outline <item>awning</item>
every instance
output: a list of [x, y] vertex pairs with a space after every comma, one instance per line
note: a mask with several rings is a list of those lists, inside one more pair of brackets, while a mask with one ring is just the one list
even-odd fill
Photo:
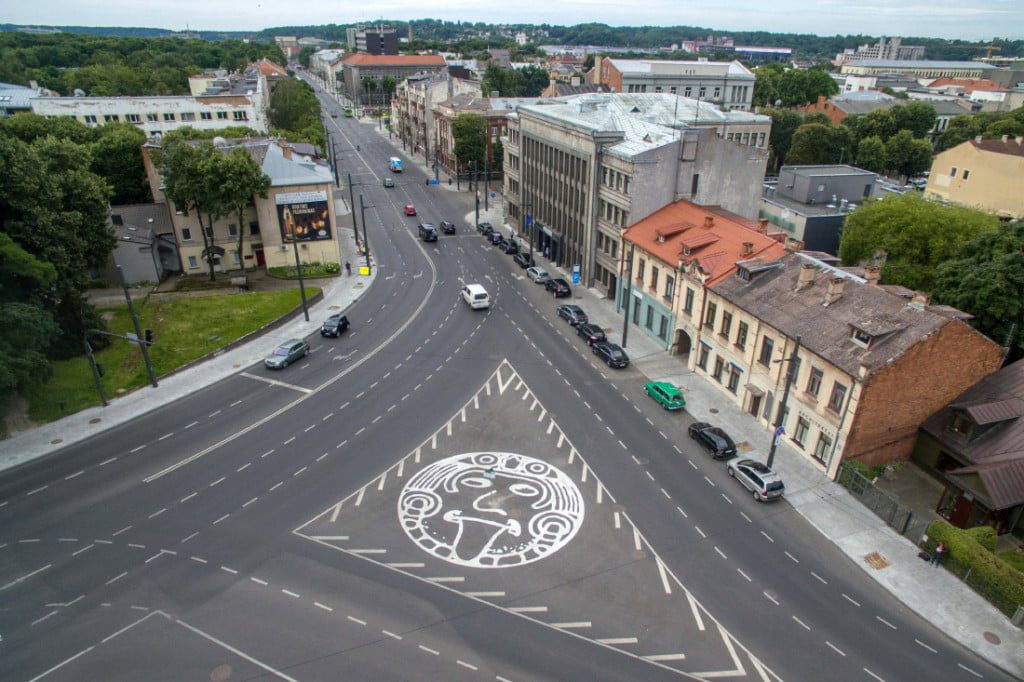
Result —
[[712, 350], [712, 346], [708, 343], [702, 340], [699, 342], [702, 347], [708, 350]]
[[734, 363], [730, 362], [731, 367], [737, 371], [741, 373], [745, 371], [744, 370], [741, 366]]
[[764, 390], [752, 384], [748, 384], [744, 387], [754, 396], [760, 397], [765, 394]]

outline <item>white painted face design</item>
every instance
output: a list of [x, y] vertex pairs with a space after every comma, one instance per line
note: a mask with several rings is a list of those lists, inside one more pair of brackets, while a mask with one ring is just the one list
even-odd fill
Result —
[[552, 554], [569, 542], [583, 523], [584, 501], [577, 487], [567, 475], [541, 460], [517, 454], [488, 452], [454, 455], [427, 466], [408, 481], [398, 500], [398, 514], [403, 530], [422, 549], [451, 563], [478, 568], [499, 568], [527, 564]]

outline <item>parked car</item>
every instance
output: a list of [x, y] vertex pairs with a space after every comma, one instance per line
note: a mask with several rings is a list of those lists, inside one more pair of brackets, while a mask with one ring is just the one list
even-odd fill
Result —
[[488, 236], [490, 243], [497, 246], [505, 242], [505, 238], [497, 231], [492, 231]]
[[527, 269], [527, 276], [533, 281], [537, 283], [545, 283], [549, 280], [549, 276], [546, 270], [538, 266], [534, 266]]
[[266, 357], [264, 363], [267, 368], [272, 369], [283, 369], [293, 362], [302, 358], [308, 355], [310, 348], [306, 341], [299, 339], [290, 339], [279, 346]]
[[685, 406], [685, 399], [679, 388], [669, 382], [656, 381], [645, 384], [645, 392], [666, 410], [682, 410]]
[[607, 341], [606, 333], [600, 327], [595, 324], [587, 323], [581, 323], [576, 327], [577, 335], [583, 338], [590, 345]]
[[322, 325], [320, 332], [322, 337], [337, 337], [348, 329], [349, 323], [347, 316], [340, 314], [335, 314], [327, 318]]
[[439, 224], [442, 232], [447, 235], [456, 234], [456, 227], [454, 223], [450, 221], [441, 221]]
[[560, 278], [548, 279], [545, 283], [546, 290], [552, 293], [555, 298], [567, 297], [571, 296], [571, 289], [567, 281]]
[[416, 216], [417, 212], [414, 204], [410, 203], [404, 206], [404, 212], [406, 216]]
[[383, 180], [383, 187], [387, 188], [391, 188], [395, 187], [395, 184], [392, 178], [386, 176]]
[[556, 312], [559, 317], [566, 320], [570, 325], [575, 326], [588, 322], [588, 316], [580, 306], [572, 304], [564, 304], [556, 307]]
[[594, 354], [599, 356], [610, 368], [622, 369], [628, 366], [629, 362], [629, 358], [619, 345], [607, 342], [593, 343], [591, 347]]
[[754, 499], [763, 502], [780, 498], [784, 495], [784, 485], [780, 476], [762, 463], [749, 459], [741, 459], [735, 458], [727, 462], [727, 470], [730, 476], [739, 481], [747, 490], [751, 492]]
[[735, 444], [731, 437], [720, 428], [704, 422], [697, 422], [688, 427], [688, 435], [709, 450], [715, 459], [726, 459], [737, 456], [737, 452]]
[[519, 250], [518, 244], [513, 240], [505, 240], [502, 249], [506, 255], [513, 255], [518, 254]]
[[418, 225], [418, 233], [420, 238], [424, 241], [428, 242], [437, 241], [438, 236], [437, 231], [434, 225], [429, 223], [422, 223]]
[[514, 258], [514, 262], [524, 269], [534, 266], [534, 260], [531, 255], [527, 252], [519, 252]]
[[477, 228], [480, 233], [485, 236], [489, 236], [493, 231], [493, 227], [491, 223], [487, 222], [481, 222], [477, 224]]

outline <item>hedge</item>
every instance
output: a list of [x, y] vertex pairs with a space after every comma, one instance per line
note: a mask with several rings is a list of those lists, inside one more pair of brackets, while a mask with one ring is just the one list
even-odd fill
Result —
[[987, 531], [980, 529], [963, 530], [952, 526], [944, 521], [935, 521], [929, 526], [927, 548], [932, 552], [939, 542], [944, 543], [947, 550], [941, 564], [957, 576], [1007, 616], [1012, 618], [1018, 607], [1024, 606], [1024, 575], [998, 557], [984, 545], [991, 543], [994, 549], [995, 532], [990, 527]]
[[[313, 278], [331, 276], [340, 274], [340, 265], [337, 263], [328, 263], [312, 262], [302, 264], [302, 274], [304, 278]], [[298, 279], [298, 274], [295, 266], [280, 266], [268, 268], [268, 273], [273, 277], [283, 279]]]

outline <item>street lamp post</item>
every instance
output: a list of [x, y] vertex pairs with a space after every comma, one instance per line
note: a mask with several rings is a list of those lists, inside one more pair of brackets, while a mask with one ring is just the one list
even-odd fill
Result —
[[627, 285], [623, 303], [624, 309], [624, 313], [622, 347], [625, 348], [627, 344], [629, 317], [629, 309], [631, 297], [632, 274], [633, 262], [635, 248], [635, 244], [631, 243], [630, 254], [627, 263]]
[[133, 324], [141, 353], [143, 357], [150, 381], [153, 388], [157, 388], [158, 384], [152, 364], [150, 360], [147, 348], [147, 343], [143, 340], [144, 336], [134, 309], [127, 282], [126, 282], [123, 271], [120, 265], [116, 265], [116, 267], [123, 289], [127, 305]]
[[304, 281], [302, 275], [302, 271], [296, 235], [293, 230], [292, 241], [297, 273], [300, 286], [300, 293], [305, 321], [309, 321], [309, 315], [306, 294], [304, 287]]
[[792, 354], [789, 358], [784, 358], [775, 362], [788, 363], [786, 369], [786, 380], [782, 399], [779, 408], [773, 431], [771, 444], [767, 458], [766, 466], [771, 468], [773, 464], [777, 445], [779, 439], [784, 432], [784, 426], [782, 423], [785, 418], [786, 408], [791, 384], [794, 379], [793, 372], [793, 365], [798, 358], [798, 354], [801, 346], [801, 338], [798, 334], [796, 338], [794, 350]]
[[360, 196], [360, 214], [363, 227], [364, 241], [364, 250], [366, 266], [369, 272], [370, 266], [370, 255], [367, 230], [365, 218], [365, 207], [362, 193]]

